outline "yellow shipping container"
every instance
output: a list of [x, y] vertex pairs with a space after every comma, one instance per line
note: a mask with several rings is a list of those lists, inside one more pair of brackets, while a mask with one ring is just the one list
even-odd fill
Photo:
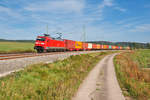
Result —
[[116, 49], [116, 46], [113, 46], [113, 49]]
[[104, 45], [104, 49], [107, 49], [107, 45]]
[[75, 42], [75, 48], [78, 49], [82, 49], [82, 42], [76, 41]]
[[98, 43], [97, 45], [97, 49], [100, 49], [100, 45]]

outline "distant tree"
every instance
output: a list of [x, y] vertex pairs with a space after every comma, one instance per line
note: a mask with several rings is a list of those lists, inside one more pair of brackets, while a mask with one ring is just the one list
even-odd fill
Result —
[[150, 48], [150, 43], [147, 43], [146, 45], [149, 50]]

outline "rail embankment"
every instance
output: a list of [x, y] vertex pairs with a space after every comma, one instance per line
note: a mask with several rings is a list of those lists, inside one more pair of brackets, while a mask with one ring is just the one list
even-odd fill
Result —
[[18, 72], [12, 73], [11, 75], [4, 77], [0, 79], [0, 99], [3, 100], [70, 100], [73, 96], [79, 87], [79, 86], [87, 75], [88, 73], [99, 61], [101, 59], [106, 55], [111, 53], [113, 52], [102, 52], [98, 53], [83, 54], [79, 55], [71, 56], [70, 57], [61, 61], [55, 61], [54, 63], [44, 64], [43, 63], [37, 64], [32, 65], [25, 68], [25, 69]]
[[127, 98], [139, 100], [148, 100], [150, 97], [150, 69], [150, 50], [133, 50], [135, 51], [125, 52], [120, 54], [116, 56], [114, 60], [115, 66], [116, 71], [118, 80], [120, 85], [122, 89], [124, 94]]

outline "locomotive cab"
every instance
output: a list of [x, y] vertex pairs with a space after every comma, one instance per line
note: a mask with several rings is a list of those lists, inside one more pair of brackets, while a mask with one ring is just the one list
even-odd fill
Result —
[[48, 42], [49, 38], [44, 36], [38, 36], [35, 43], [34, 49], [36, 49], [38, 53], [46, 52], [47, 40]]

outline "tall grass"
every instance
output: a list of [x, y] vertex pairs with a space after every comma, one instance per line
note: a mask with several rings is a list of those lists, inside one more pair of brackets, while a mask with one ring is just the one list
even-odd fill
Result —
[[147, 68], [150, 66], [147, 66], [149, 62], [150, 57], [149, 59], [150, 50], [136, 50], [138, 51], [133, 51], [125, 53], [123, 53], [115, 57], [114, 61], [115, 63], [115, 67], [118, 79], [118, 80], [123, 91], [125, 96], [130, 96], [135, 99], [138, 100], [149, 100], [150, 98], [150, 70], [143, 70], [143, 68]]
[[62, 61], [55, 61], [54, 63], [46, 64], [40, 64], [32, 65], [26, 68], [23, 71], [17, 72], [9, 76], [0, 79], [0, 100], [70, 100], [77, 90], [80, 84], [86, 76], [91, 69], [95, 66], [98, 61], [108, 53], [104, 52], [100, 53], [84, 54], [80, 55], [72, 56]]

